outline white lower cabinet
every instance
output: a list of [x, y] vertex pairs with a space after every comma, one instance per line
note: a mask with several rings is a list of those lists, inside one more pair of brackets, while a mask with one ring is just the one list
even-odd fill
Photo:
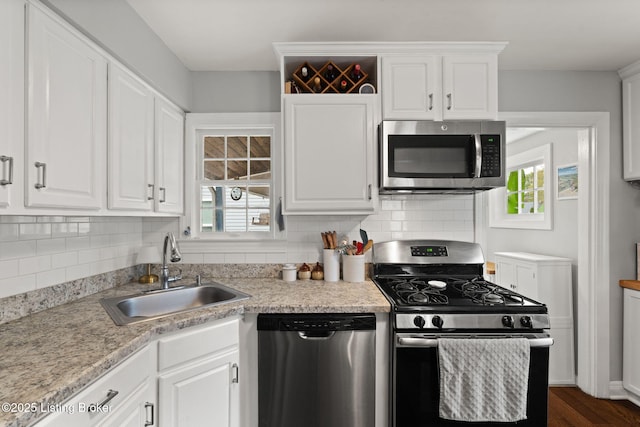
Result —
[[[122, 362], [106, 374], [69, 400], [61, 404], [43, 408], [51, 414], [38, 423], [36, 427], [53, 427], [136, 426], [155, 425], [149, 423], [155, 419], [154, 408], [156, 391], [155, 380], [155, 368], [156, 352], [154, 347], [147, 346]], [[101, 405], [93, 410], [95, 405]]]
[[239, 427], [239, 322], [238, 318], [231, 318], [169, 337], [160, 339], [158, 343], [159, 366], [158, 387], [159, 422], [161, 426], [200, 427], [204, 426], [221, 427]]
[[640, 291], [624, 288], [623, 293], [623, 386], [627, 391], [631, 393], [630, 400], [637, 404], [640, 404], [640, 365], [637, 360], [640, 360], [640, 336], [637, 331], [640, 323]]
[[535, 254], [519, 252], [496, 252], [495, 256], [496, 272], [496, 283], [506, 288], [547, 305], [551, 325], [550, 334], [554, 338], [554, 343], [550, 350], [549, 373], [549, 384], [575, 384], [574, 328], [573, 315], [573, 303], [571, 259]]
[[[109, 371], [96, 381], [62, 404], [43, 408], [50, 414], [37, 423], [37, 427], [136, 427], [153, 426], [176, 427], [240, 427], [239, 342], [239, 317], [236, 316], [189, 328], [162, 337], [146, 346]], [[103, 403], [102, 410], [90, 411], [90, 406]]]

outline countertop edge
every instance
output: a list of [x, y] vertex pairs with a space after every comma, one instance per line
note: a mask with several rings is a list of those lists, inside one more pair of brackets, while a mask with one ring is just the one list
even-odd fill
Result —
[[633, 290], [640, 291], [640, 280], [619, 280], [619, 286], [623, 288], [631, 289]]

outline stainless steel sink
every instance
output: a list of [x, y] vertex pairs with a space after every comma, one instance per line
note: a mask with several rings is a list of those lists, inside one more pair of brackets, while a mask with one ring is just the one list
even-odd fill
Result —
[[187, 286], [155, 291], [139, 294], [101, 299], [100, 303], [117, 325], [125, 325], [138, 322], [155, 319], [166, 316], [205, 307], [209, 307], [242, 300], [250, 297], [249, 295], [218, 283], [213, 282], [195, 286]]

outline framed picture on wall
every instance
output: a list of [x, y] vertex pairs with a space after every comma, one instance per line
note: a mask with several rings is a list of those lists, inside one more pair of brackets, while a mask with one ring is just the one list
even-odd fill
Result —
[[556, 170], [556, 189], [557, 199], [560, 200], [577, 199], [579, 186], [578, 179], [578, 168], [577, 164], [569, 164], [567, 165], [558, 166]]

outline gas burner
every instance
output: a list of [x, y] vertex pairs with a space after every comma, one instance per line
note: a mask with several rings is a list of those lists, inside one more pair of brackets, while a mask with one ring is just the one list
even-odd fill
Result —
[[425, 290], [421, 291], [410, 294], [405, 297], [406, 302], [411, 304], [444, 305], [448, 304], [448, 297], [437, 292]]
[[524, 305], [524, 298], [517, 294], [513, 293], [490, 282], [485, 281], [481, 276], [470, 280], [461, 280], [455, 279], [452, 284], [455, 289], [463, 295], [471, 299], [474, 303], [482, 305]]

